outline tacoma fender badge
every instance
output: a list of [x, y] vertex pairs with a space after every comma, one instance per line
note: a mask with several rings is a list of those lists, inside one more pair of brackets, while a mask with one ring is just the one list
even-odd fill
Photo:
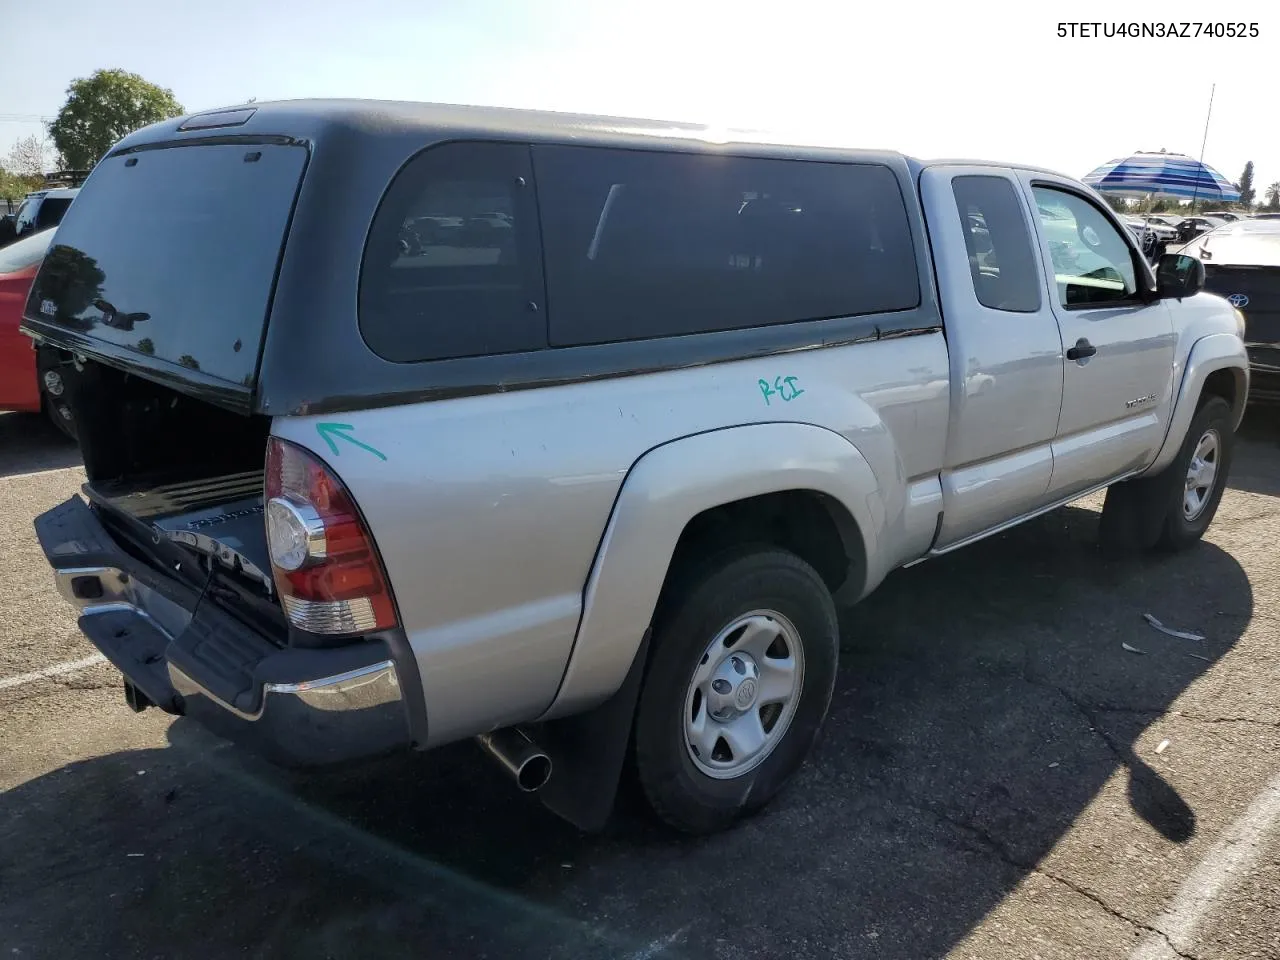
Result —
[[1126, 401], [1125, 405], [1127, 409], [1131, 409], [1137, 406], [1148, 403], [1154, 402], [1156, 399], [1156, 394], [1151, 394]]

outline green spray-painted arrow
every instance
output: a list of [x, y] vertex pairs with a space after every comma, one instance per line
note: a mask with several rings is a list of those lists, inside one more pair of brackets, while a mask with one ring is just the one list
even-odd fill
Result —
[[348, 435], [345, 431], [355, 430], [353, 426], [348, 424], [329, 422], [321, 422], [316, 424], [316, 428], [319, 435], [328, 445], [335, 457], [341, 454], [335, 438], [341, 439], [361, 448], [377, 457], [384, 462], [388, 458], [380, 451], [371, 446]]

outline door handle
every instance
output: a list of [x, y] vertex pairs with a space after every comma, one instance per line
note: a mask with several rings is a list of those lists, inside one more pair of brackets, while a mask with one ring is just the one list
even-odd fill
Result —
[[1086, 338], [1080, 338], [1073, 347], [1069, 348], [1066, 352], [1066, 359], [1076, 361], [1088, 358], [1094, 356], [1097, 352], [1097, 348], [1092, 345]]

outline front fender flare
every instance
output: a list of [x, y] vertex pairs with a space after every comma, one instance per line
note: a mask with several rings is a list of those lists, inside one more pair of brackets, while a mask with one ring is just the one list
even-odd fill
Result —
[[1190, 350], [1179, 387], [1172, 407], [1169, 426], [1162, 445], [1153, 462], [1141, 475], [1151, 476], [1164, 470], [1176, 457], [1195, 414], [1206, 381], [1210, 374], [1223, 369], [1232, 369], [1236, 379], [1236, 400], [1233, 406], [1234, 421], [1233, 429], [1238, 428], [1244, 414], [1249, 386], [1249, 369], [1248, 356], [1243, 342], [1238, 336], [1228, 333], [1214, 333], [1198, 339]]
[[885, 526], [885, 510], [877, 477], [859, 450], [846, 437], [821, 427], [796, 423], [764, 423], [722, 429], [679, 439], [654, 448], [637, 460], [624, 480], [587, 581], [582, 616], [559, 692], [541, 721], [582, 711], [606, 699], [622, 684], [653, 615], [676, 546], [688, 521], [706, 509], [760, 495], [790, 490], [811, 490], [832, 497], [847, 509], [857, 525], [870, 578], [880, 578], [877, 547]]

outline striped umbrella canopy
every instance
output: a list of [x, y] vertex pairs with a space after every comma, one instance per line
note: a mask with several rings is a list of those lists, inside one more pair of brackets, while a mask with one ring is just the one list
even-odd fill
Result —
[[1186, 155], [1163, 152], [1138, 152], [1122, 159], [1110, 161], [1087, 174], [1082, 181], [1099, 191], [1119, 196], [1143, 198], [1157, 196], [1218, 202], [1234, 202], [1240, 199], [1240, 191], [1212, 167]]

